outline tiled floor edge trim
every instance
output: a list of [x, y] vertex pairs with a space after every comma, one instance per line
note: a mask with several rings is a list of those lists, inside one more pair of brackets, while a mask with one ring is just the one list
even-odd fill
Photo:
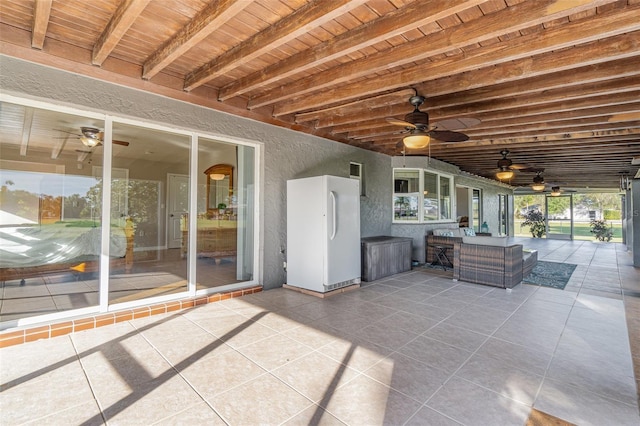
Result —
[[261, 292], [263, 286], [253, 286], [245, 288], [193, 298], [183, 299], [118, 311], [96, 314], [80, 318], [62, 320], [57, 322], [44, 325], [40, 324], [17, 330], [0, 331], [0, 348], [17, 345], [37, 340], [50, 338], [130, 320], [164, 313], [193, 308], [193, 307], [250, 294]]

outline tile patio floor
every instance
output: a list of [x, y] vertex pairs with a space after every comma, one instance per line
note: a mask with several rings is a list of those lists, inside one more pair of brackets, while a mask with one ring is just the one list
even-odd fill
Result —
[[640, 298], [640, 270], [631, 267], [631, 257], [620, 244], [520, 239], [527, 248], [539, 249], [539, 259], [578, 264], [565, 291], [520, 284], [511, 291], [453, 281], [441, 274], [416, 270], [362, 285], [361, 289], [323, 299], [280, 288], [170, 314], [145, 318], [0, 350], [0, 424], [94, 425], [209, 424], [252, 425], [258, 424], [317, 425], [524, 425], [533, 408], [579, 425], [640, 425], [634, 363], [640, 355], [631, 351], [625, 315], [625, 302]]

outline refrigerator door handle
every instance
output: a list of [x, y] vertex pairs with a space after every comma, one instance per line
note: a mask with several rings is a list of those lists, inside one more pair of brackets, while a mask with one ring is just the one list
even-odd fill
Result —
[[336, 196], [334, 191], [330, 191], [329, 195], [330, 195], [332, 202], [332, 233], [329, 240], [333, 240], [335, 238], [336, 232]]

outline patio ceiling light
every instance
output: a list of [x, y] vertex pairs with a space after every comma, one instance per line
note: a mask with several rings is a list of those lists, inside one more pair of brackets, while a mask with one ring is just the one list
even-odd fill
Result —
[[545, 188], [544, 178], [541, 175], [539, 171], [536, 176], [533, 178], [533, 182], [531, 186], [532, 190], [539, 192], [544, 190]]
[[100, 140], [96, 138], [92, 138], [84, 136], [82, 136], [81, 138], [80, 136], [80, 141], [86, 146], [90, 148], [92, 148], [100, 144]]
[[510, 170], [502, 170], [496, 173], [496, 177], [500, 180], [507, 180], [511, 179], [514, 175], [514, 172]]
[[424, 148], [428, 146], [430, 142], [430, 137], [428, 133], [423, 131], [419, 129], [412, 129], [409, 135], [408, 135], [403, 138], [404, 145], [408, 148], [413, 149], [417, 149]]

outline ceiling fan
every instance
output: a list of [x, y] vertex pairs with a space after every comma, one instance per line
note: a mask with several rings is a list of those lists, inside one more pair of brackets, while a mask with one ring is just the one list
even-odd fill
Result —
[[544, 190], [546, 186], [545, 183], [544, 178], [541, 173], [545, 170], [543, 169], [542, 169], [538, 171], [537, 170], [536, 175], [533, 179], [533, 183], [531, 185], [531, 189], [537, 192], [545, 191]]
[[566, 192], [578, 192], [571, 189], [560, 189], [561, 186], [566, 184], [566, 182], [546, 182], [542, 174], [545, 169], [541, 168], [527, 167], [529, 168], [519, 169], [523, 172], [535, 172], [536, 174], [531, 184], [526, 186], [522, 186], [515, 189], [516, 193], [521, 194], [529, 194], [531, 189], [536, 193], [544, 193], [549, 194], [552, 196], [558, 196]]
[[[413, 111], [405, 115], [404, 119], [400, 119], [391, 117], [386, 118], [386, 121], [394, 125], [405, 127], [405, 133], [409, 133], [402, 139], [405, 147], [411, 149], [418, 149], [427, 147], [432, 138], [444, 142], [460, 142], [468, 140], [470, 137], [463, 133], [450, 130], [437, 130], [437, 126], [430, 126], [428, 112], [420, 111], [419, 107], [425, 102], [426, 98], [418, 94], [417, 89], [415, 95], [410, 97], [409, 101], [414, 107]], [[469, 118], [463, 119], [450, 120], [452, 126], [467, 127], [479, 123], [479, 120]]]
[[[96, 128], [92, 127], [80, 127], [81, 134], [74, 133], [63, 130], [58, 130], [78, 137], [79, 140], [88, 148], [93, 148], [97, 146], [102, 145], [104, 141], [104, 132]], [[113, 144], [124, 146], [129, 146], [130, 142], [116, 140], [112, 140]]]
[[560, 186], [552, 186], [550, 192], [548, 192], [550, 196], [556, 197], [561, 195], [564, 193], [573, 193], [577, 192], [576, 190], [568, 189], [561, 189]]
[[510, 152], [508, 149], [504, 149], [500, 151], [502, 157], [497, 163], [498, 168], [496, 174], [497, 178], [502, 181], [511, 179], [514, 175], [514, 170], [519, 170], [531, 172], [535, 172], [539, 170], [525, 165], [518, 164], [514, 164], [512, 160], [507, 157]]

